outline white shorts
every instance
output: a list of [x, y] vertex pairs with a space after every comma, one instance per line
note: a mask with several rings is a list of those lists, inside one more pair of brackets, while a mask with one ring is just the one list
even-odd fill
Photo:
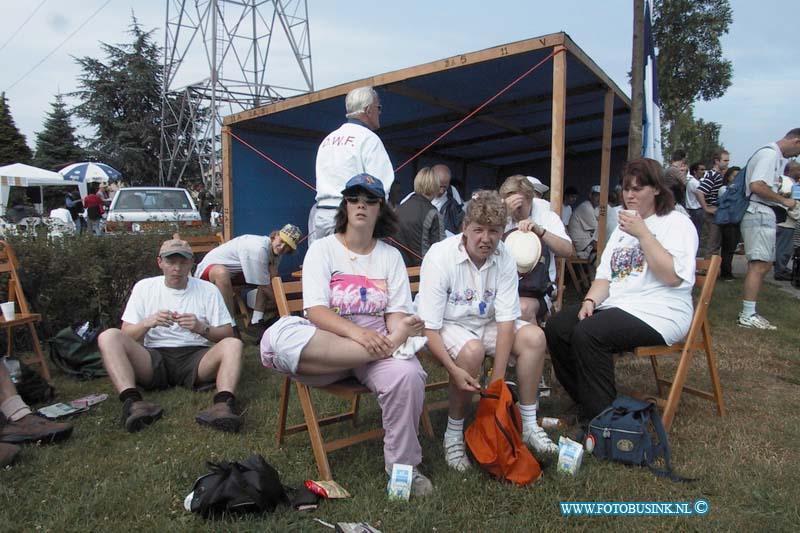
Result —
[[741, 222], [740, 227], [745, 248], [746, 260], [751, 261], [773, 262], [775, 258], [776, 232], [776, 221], [774, 212], [768, 207], [751, 203]]
[[[491, 320], [484, 326], [480, 330], [472, 331], [458, 324], [452, 323], [445, 323], [439, 331], [446, 349], [453, 360], [456, 360], [461, 350], [467, 342], [474, 340], [480, 340], [484, 347], [486, 355], [490, 356], [494, 356], [497, 337], [497, 321]], [[514, 321], [514, 334], [523, 327], [531, 325], [531, 323], [518, 319]]]
[[301, 353], [318, 329], [310, 322], [304, 318], [293, 316], [286, 316], [281, 318], [266, 330], [261, 340], [260, 347], [260, 355], [263, 365], [268, 368], [273, 368], [282, 373], [292, 375], [297, 373]]

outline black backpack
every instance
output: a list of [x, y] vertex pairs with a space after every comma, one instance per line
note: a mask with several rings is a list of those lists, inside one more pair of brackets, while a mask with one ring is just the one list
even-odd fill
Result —
[[17, 392], [26, 404], [37, 404], [51, 401], [55, 396], [55, 389], [37, 372], [21, 361], [19, 361], [20, 367], [20, 373], [18, 381], [15, 385]]
[[[541, 245], [541, 258], [530, 272], [519, 276], [518, 287], [519, 296], [533, 298], [542, 298], [553, 295], [554, 285], [551, 280], [549, 270], [551, 257], [549, 248], [544, 241], [540, 239]], [[503, 234], [503, 241], [511, 233], [519, 230], [513, 229]]]
[[259, 455], [255, 454], [244, 461], [234, 462], [222, 461], [218, 463], [206, 462], [211, 472], [198, 478], [195, 483], [188, 509], [206, 518], [220, 518], [226, 514], [235, 514], [273, 512], [280, 502], [289, 503], [289, 499], [280, 479], [278, 472]]

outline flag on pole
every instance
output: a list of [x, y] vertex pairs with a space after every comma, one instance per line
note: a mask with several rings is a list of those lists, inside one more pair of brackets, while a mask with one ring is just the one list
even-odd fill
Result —
[[661, 131], [660, 108], [656, 62], [656, 57], [652, 27], [652, 6], [650, 1], [646, 0], [644, 18], [644, 86], [643, 139], [642, 149], [644, 157], [653, 159], [663, 164], [663, 159], [661, 147]]

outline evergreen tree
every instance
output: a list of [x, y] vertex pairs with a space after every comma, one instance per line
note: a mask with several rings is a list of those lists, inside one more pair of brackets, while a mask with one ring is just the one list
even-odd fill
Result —
[[60, 94], [56, 96], [56, 101], [52, 103], [52, 109], [47, 115], [44, 125], [44, 130], [37, 133], [36, 148], [34, 164], [39, 167], [51, 170], [57, 171], [71, 163], [78, 162], [83, 159], [83, 152], [78, 144], [74, 128], [70, 121], [70, 114]]
[[4, 91], [0, 96], [0, 166], [16, 163], [30, 163], [32, 157], [32, 153], [26, 142], [25, 136], [19, 131], [14, 121]]
[[118, 169], [129, 184], [153, 184], [158, 182], [159, 172], [162, 72], [159, 48], [154, 44], [151, 31], [144, 31], [134, 16], [129, 33], [133, 38], [131, 43], [114, 46], [102, 43], [107, 59], [105, 63], [87, 56], [76, 60], [83, 70], [79, 79], [80, 89], [73, 94], [82, 101], [75, 109], [76, 115], [86, 121], [95, 131], [95, 136], [90, 140], [88, 148], [92, 156]]

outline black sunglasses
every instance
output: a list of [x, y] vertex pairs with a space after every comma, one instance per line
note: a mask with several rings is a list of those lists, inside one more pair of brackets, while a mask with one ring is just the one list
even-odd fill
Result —
[[356, 204], [362, 201], [368, 205], [375, 205], [381, 202], [381, 199], [376, 197], [370, 196], [345, 196], [344, 198], [348, 204]]

